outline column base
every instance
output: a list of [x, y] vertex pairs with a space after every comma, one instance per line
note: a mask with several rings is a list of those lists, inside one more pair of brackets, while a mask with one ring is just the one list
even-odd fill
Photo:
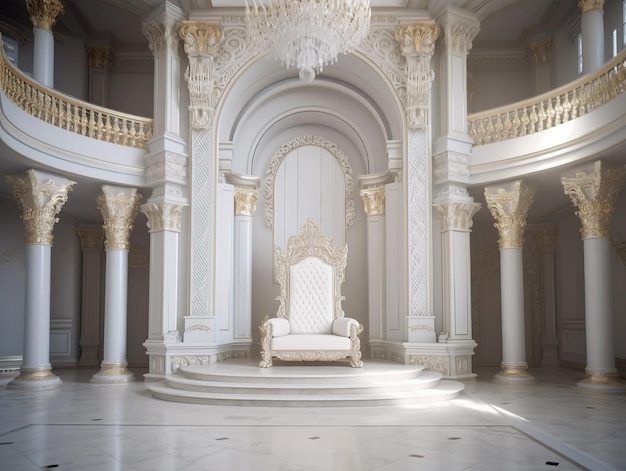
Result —
[[102, 364], [100, 371], [93, 375], [91, 379], [91, 383], [104, 384], [121, 384], [133, 381], [135, 377], [133, 373], [128, 370], [126, 364], [118, 364], [108, 365]]
[[586, 378], [578, 382], [577, 386], [582, 389], [610, 392], [622, 392], [626, 391], [626, 381], [620, 377], [618, 373], [603, 374], [599, 373], [587, 373]]
[[60, 378], [52, 373], [50, 368], [44, 369], [20, 369], [20, 375], [9, 383], [8, 383], [7, 387], [12, 389], [33, 390], [39, 390], [52, 389], [60, 386], [62, 382]]
[[523, 366], [512, 367], [506, 366], [501, 366], [501, 371], [495, 375], [493, 379], [495, 382], [506, 383], [513, 383], [517, 384], [522, 383], [527, 383], [534, 382], [535, 378], [527, 371], [527, 367]]

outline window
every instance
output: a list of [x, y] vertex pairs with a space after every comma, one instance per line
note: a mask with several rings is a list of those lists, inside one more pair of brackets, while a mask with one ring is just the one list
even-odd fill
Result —
[[617, 29], [615, 29], [613, 30], [612, 41], [612, 57], [615, 57], [617, 54]]
[[583, 70], [583, 64], [582, 43], [582, 36], [579, 32], [576, 38], [577, 44], [578, 69], [578, 73], [581, 74]]
[[2, 44], [5, 56], [13, 65], [18, 66], [18, 42], [13, 38], [5, 34], [2, 34]]
[[623, 44], [626, 45], [626, 0], [623, 0]]

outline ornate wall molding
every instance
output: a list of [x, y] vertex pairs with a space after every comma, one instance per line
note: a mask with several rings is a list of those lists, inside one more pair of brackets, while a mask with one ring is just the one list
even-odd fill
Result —
[[59, 15], [63, 14], [65, 10], [60, 0], [26, 0], [26, 6], [34, 27], [44, 29], [51, 31], [55, 24]]
[[259, 194], [255, 188], [247, 187], [236, 185], [234, 194], [235, 202], [235, 214], [237, 215], [252, 216], [256, 210], [256, 204]]
[[472, 202], [447, 201], [445, 202], [435, 204], [436, 209], [437, 208], [440, 220], [440, 229], [442, 232], [451, 230], [460, 231], [470, 231], [473, 224], [473, 217], [481, 208], [481, 204]]
[[370, 187], [362, 189], [360, 192], [364, 205], [365, 212], [368, 216], [383, 215], [385, 214], [385, 188], [382, 184], [378, 186]]
[[142, 196], [133, 188], [125, 188], [103, 185], [102, 191], [96, 199], [97, 205], [102, 214], [104, 222], [103, 228], [106, 234], [105, 249], [109, 250], [129, 250], [130, 245], [129, 238], [131, 232], [134, 226], [133, 223], [139, 208], [139, 204]]
[[344, 176], [345, 188], [345, 212], [346, 228], [350, 227], [354, 224], [355, 210], [354, 195], [353, 174], [349, 159], [337, 145], [321, 137], [308, 135], [296, 138], [282, 145], [270, 159], [267, 167], [264, 193], [265, 221], [267, 227], [273, 230], [274, 224], [274, 184], [277, 172], [281, 164], [288, 154], [299, 147], [304, 146], [315, 146], [322, 147], [333, 155], [341, 167]]
[[21, 217], [25, 227], [25, 240], [27, 244], [46, 245], [51, 246], [54, 238], [52, 234], [54, 225], [59, 220], [57, 216], [68, 198], [68, 193], [75, 183], [60, 177], [58, 178], [66, 183], [56, 184], [52, 176], [35, 171], [31, 169], [23, 174], [7, 176], [7, 180], [13, 185], [13, 193], [19, 207], [22, 212]]
[[561, 181], [563, 185], [565, 194], [568, 195], [577, 210], [575, 214], [580, 218], [582, 226], [580, 231], [582, 239], [611, 237], [611, 217], [615, 208], [615, 202], [623, 186], [626, 175], [626, 169], [606, 167], [600, 160], [594, 163], [593, 171], [588, 174], [582, 171], [576, 172], [576, 176], [572, 178], [563, 177]]
[[527, 222], [527, 214], [534, 197], [534, 190], [521, 180], [513, 181], [507, 188], [500, 187], [496, 188], [486, 188], [484, 193], [488, 208], [496, 221], [494, 225], [498, 230], [500, 237], [498, 241], [500, 249], [509, 248], [520, 248], [524, 246], [524, 233]]
[[410, 355], [409, 357], [408, 364], [413, 365], [421, 365], [425, 366], [428, 370], [442, 373], [445, 376], [449, 376], [450, 372], [449, 367], [449, 358], [445, 356], [417, 355]]

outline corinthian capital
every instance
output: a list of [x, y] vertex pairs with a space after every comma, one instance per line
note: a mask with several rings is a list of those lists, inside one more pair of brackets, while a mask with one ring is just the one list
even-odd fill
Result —
[[259, 194], [257, 190], [251, 187], [237, 186], [236, 185], [234, 194], [235, 202], [235, 214], [238, 215], [252, 216], [256, 209], [256, 204]]
[[524, 233], [527, 222], [527, 214], [534, 197], [534, 190], [527, 185], [520, 179], [502, 187], [489, 187], [485, 189], [485, 196], [488, 208], [496, 221], [494, 225], [498, 230], [500, 238], [498, 242], [501, 249], [506, 248], [521, 248], [524, 244]]
[[419, 55], [427, 56], [429, 59], [434, 54], [435, 44], [440, 34], [440, 29], [437, 25], [434, 20], [424, 22], [400, 26], [396, 31], [396, 41], [400, 44], [401, 51], [404, 56]]
[[35, 28], [45, 29], [51, 31], [55, 24], [58, 16], [64, 13], [64, 8], [60, 0], [26, 0], [26, 6], [32, 23]]
[[380, 215], [385, 214], [385, 188], [382, 184], [374, 187], [364, 188], [360, 192], [364, 205], [365, 211], [368, 216]]
[[181, 25], [179, 33], [184, 42], [184, 50], [189, 56], [202, 55], [214, 56], [218, 53], [223, 34], [223, 30], [219, 25], [188, 21], [184, 21]]
[[37, 171], [31, 169], [23, 174], [7, 176], [7, 180], [13, 185], [14, 196], [22, 212], [21, 218], [25, 227], [25, 239], [27, 244], [52, 245], [53, 237], [52, 233], [54, 225], [60, 219], [56, 217], [68, 198], [68, 193], [75, 183], [64, 178]]
[[581, 0], [578, 2], [578, 6], [583, 14], [589, 11], [594, 10], [598, 10], [603, 11], [604, 0]]
[[88, 64], [89, 68], [96, 69], [101, 69], [105, 70], [110, 68], [113, 62], [112, 57], [112, 53], [110, 48], [103, 47], [99, 47], [90, 45], [86, 47], [88, 59]]
[[611, 232], [611, 219], [616, 199], [624, 184], [626, 173], [625, 168], [609, 168], [603, 165], [602, 161], [595, 161], [592, 172], [586, 173], [582, 171], [576, 172], [576, 176], [572, 178], [565, 177], [561, 179], [565, 192], [578, 210], [575, 214], [580, 218], [582, 226], [581, 231], [582, 239], [609, 237]]
[[479, 23], [477, 19], [466, 13], [461, 14], [455, 10], [446, 12], [441, 20], [441, 24], [444, 31], [444, 42], [445, 46], [450, 53], [454, 53], [462, 56], [466, 56], [472, 48], [472, 41], [478, 33], [480, 29]]
[[460, 231], [470, 231], [473, 224], [473, 216], [482, 208], [480, 203], [456, 201], [446, 201], [435, 205], [438, 211], [440, 219], [440, 229], [442, 232], [451, 230]]
[[147, 216], [148, 220], [147, 225], [151, 232], [160, 232], [166, 230], [166, 231], [179, 232], [181, 231], [181, 218], [183, 209], [183, 205], [170, 203], [170, 202], [159, 201], [157, 202], [149, 202], [141, 206], [141, 211]]
[[81, 243], [81, 247], [83, 250], [88, 249], [102, 249], [103, 244], [104, 240], [104, 235], [103, 231], [101, 227], [80, 227], [76, 230]]
[[120, 250], [128, 250], [130, 246], [129, 237], [133, 227], [133, 223], [139, 208], [139, 204], [141, 199], [141, 194], [136, 189], [103, 185], [102, 192], [96, 199], [97, 204], [102, 214], [104, 223], [103, 227], [106, 236], [105, 249]]

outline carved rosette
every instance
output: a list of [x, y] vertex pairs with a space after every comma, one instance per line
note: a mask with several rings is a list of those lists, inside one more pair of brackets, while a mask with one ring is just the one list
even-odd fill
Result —
[[100, 69], [105, 70], [110, 68], [112, 64], [112, 53], [109, 48], [99, 47], [90, 45], [86, 48], [88, 59], [88, 67], [94, 69]]
[[81, 249], [102, 249], [104, 240], [104, 233], [101, 227], [82, 227], [77, 229], [77, 233], [81, 243]]
[[60, 219], [56, 217], [68, 198], [68, 193], [76, 182], [70, 182], [62, 184], [57, 184], [50, 179], [40, 180], [37, 173], [32, 169], [24, 174], [7, 176], [7, 180], [13, 185], [14, 196], [22, 213], [21, 218], [25, 227], [25, 239], [27, 244], [46, 245], [51, 246], [54, 238], [52, 234], [54, 225]]
[[551, 57], [552, 41], [552, 36], [544, 39], [530, 43], [529, 46], [529, 55], [531, 63], [536, 65], [545, 64], [549, 62]]
[[583, 14], [589, 11], [594, 10], [598, 10], [603, 11], [604, 4], [604, 0], [581, 0], [578, 2], [578, 6]]
[[180, 36], [184, 41], [184, 49], [188, 56], [189, 65], [185, 73], [185, 78], [188, 84], [190, 99], [191, 124], [193, 129], [209, 129], [212, 125], [214, 110], [211, 97], [214, 91], [215, 85], [214, 58], [218, 54], [223, 36], [223, 31], [220, 25], [183, 21], [179, 31]]
[[472, 202], [447, 201], [441, 203], [435, 204], [440, 218], [440, 229], [442, 232], [451, 230], [460, 231], [470, 231], [473, 224], [473, 217], [481, 208], [481, 204]]
[[103, 228], [106, 234], [105, 249], [109, 250], [129, 250], [130, 245], [129, 238], [131, 232], [133, 228], [133, 223], [139, 208], [139, 204], [141, 199], [141, 194], [135, 189], [127, 189], [105, 185], [102, 189], [102, 193], [96, 198], [97, 205], [102, 214], [104, 222]]
[[626, 168], [609, 168], [604, 166], [600, 160], [594, 163], [594, 171], [588, 174], [581, 171], [576, 173], [574, 178], [561, 178], [565, 194], [569, 196], [577, 210], [575, 214], [580, 218], [582, 225], [581, 231], [582, 239], [611, 237], [611, 217], [615, 208], [615, 202], [623, 186], [626, 175]]
[[383, 185], [376, 186], [362, 189], [360, 192], [364, 205], [365, 211], [368, 216], [383, 215], [385, 214], [385, 189]]
[[429, 112], [431, 86], [434, 78], [434, 73], [430, 66], [430, 61], [434, 53], [435, 43], [440, 34], [440, 30], [435, 21], [431, 21], [401, 26], [396, 30], [396, 41], [399, 43], [402, 55], [406, 57], [406, 75], [407, 97], [406, 110], [409, 129], [423, 129], [429, 126], [428, 118]]
[[151, 232], [159, 232], [164, 231], [181, 232], [181, 217], [183, 209], [182, 205], [162, 201], [160, 202], [149, 202], [141, 207], [141, 211], [146, 215], [148, 219], [147, 226]]
[[247, 187], [236, 185], [234, 194], [235, 202], [235, 214], [237, 215], [252, 216], [256, 209], [256, 204], [259, 194], [255, 188]]
[[521, 248], [524, 244], [524, 233], [527, 222], [527, 214], [534, 197], [534, 190], [527, 185], [522, 180], [517, 180], [510, 185], [510, 189], [498, 188], [494, 193], [488, 189], [484, 190], [488, 208], [496, 221], [494, 225], [498, 230], [500, 237], [498, 241], [500, 249], [509, 248]]
[[64, 14], [64, 7], [60, 0], [26, 0], [26, 6], [34, 27], [51, 31], [55, 24], [59, 15]]

